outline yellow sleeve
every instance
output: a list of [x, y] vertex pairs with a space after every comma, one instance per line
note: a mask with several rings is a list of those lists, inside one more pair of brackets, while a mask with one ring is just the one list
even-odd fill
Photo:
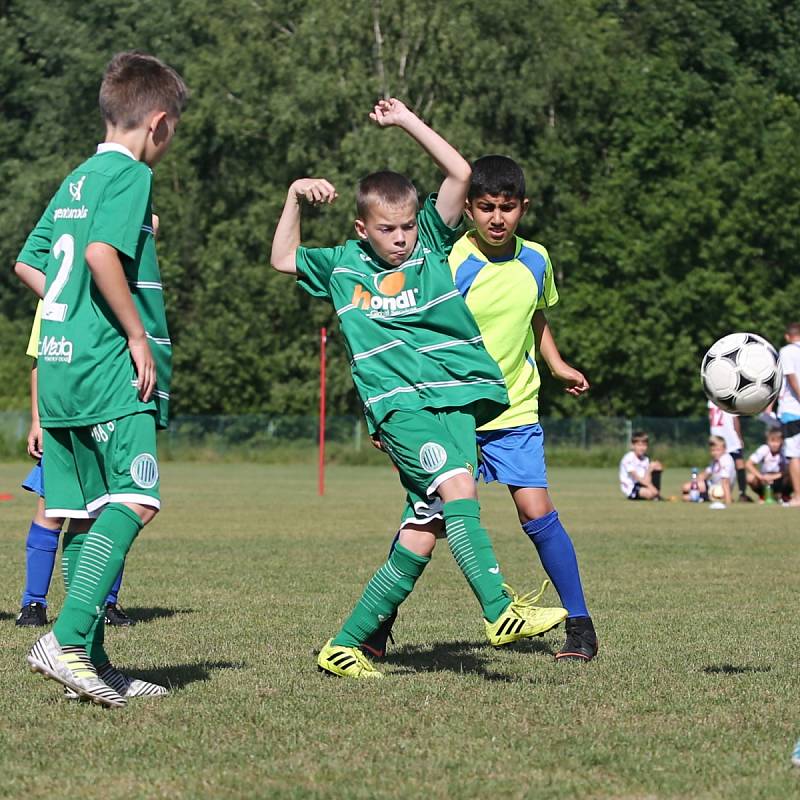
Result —
[[34, 359], [38, 358], [39, 352], [39, 344], [41, 324], [42, 310], [43, 302], [39, 300], [35, 314], [26, 354]]

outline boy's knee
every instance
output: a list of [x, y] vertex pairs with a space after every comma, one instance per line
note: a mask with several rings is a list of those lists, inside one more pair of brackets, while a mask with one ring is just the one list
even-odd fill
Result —
[[123, 505], [135, 513], [139, 518], [143, 526], [149, 524], [155, 517], [160, 509], [149, 506], [133, 503], [123, 503]]
[[475, 480], [471, 474], [465, 471], [457, 474], [449, 478], [439, 485], [436, 490], [442, 501], [446, 503], [453, 500], [466, 499], [477, 499], [477, 492]]

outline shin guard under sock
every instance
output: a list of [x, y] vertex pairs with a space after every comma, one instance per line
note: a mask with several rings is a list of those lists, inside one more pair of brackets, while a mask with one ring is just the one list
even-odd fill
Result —
[[571, 539], [563, 527], [558, 516], [558, 512], [554, 510], [547, 515], [523, 524], [522, 528], [536, 548], [543, 567], [559, 595], [563, 607], [567, 609], [569, 617], [589, 616], [585, 601], [576, 555]]
[[56, 558], [60, 528], [52, 529], [40, 525], [32, 521], [29, 530], [26, 541], [26, 580], [21, 605], [24, 606], [34, 602], [45, 606]]
[[477, 500], [467, 499], [458, 499], [444, 504], [443, 511], [447, 541], [458, 565], [468, 582], [481, 606], [484, 618], [490, 622], [495, 622], [509, 605], [510, 599], [503, 589], [503, 578], [487, 531], [480, 524], [480, 507]]
[[[88, 635], [95, 629], [102, 629], [102, 615], [105, 599], [123, 564], [127, 553], [142, 527], [142, 522], [132, 510], [121, 504], [114, 503], [107, 507], [96, 521], [83, 540], [76, 559], [69, 557], [64, 571], [70, 584], [64, 606], [52, 631], [61, 645], [89, 646]], [[69, 544], [75, 546], [75, 541], [71, 540]]]

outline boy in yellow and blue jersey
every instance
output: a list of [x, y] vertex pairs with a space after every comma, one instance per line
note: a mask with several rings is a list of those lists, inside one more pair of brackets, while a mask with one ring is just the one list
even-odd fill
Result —
[[[572, 395], [580, 395], [590, 388], [585, 376], [561, 359], [544, 312], [559, 301], [551, 264], [546, 248], [516, 235], [517, 226], [528, 208], [523, 171], [511, 158], [491, 154], [475, 161], [465, 209], [474, 226], [454, 244], [449, 260], [454, 283], [475, 318], [488, 353], [496, 360], [506, 381], [510, 402], [509, 408], [493, 420], [478, 427], [477, 438], [481, 453], [479, 472], [486, 482], [498, 481], [508, 486], [524, 531], [535, 546], [543, 566], [559, 594], [563, 607], [568, 610], [566, 643], [556, 655], [556, 659], [589, 661], [597, 654], [597, 638], [585, 601], [574, 547], [549, 496], [543, 444], [544, 436], [538, 420], [538, 397], [540, 378], [534, 357], [536, 346], [553, 374]], [[383, 654], [392, 619], [365, 644], [371, 654]]]

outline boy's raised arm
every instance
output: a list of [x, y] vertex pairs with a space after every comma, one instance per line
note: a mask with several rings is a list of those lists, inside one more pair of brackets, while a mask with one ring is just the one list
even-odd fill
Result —
[[270, 262], [273, 268], [282, 273], [296, 274], [296, 252], [301, 243], [301, 230], [300, 226], [301, 216], [300, 205], [303, 199], [313, 205], [333, 203], [338, 195], [333, 185], [327, 180], [320, 178], [301, 178], [291, 184], [273, 239], [270, 258]]
[[382, 127], [396, 126], [408, 133], [430, 156], [445, 176], [439, 190], [436, 205], [438, 213], [447, 225], [454, 227], [460, 223], [471, 178], [471, 168], [469, 164], [453, 146], [420, 119], [400, 101], [394, 98], [377, 102], [369, 118]]

